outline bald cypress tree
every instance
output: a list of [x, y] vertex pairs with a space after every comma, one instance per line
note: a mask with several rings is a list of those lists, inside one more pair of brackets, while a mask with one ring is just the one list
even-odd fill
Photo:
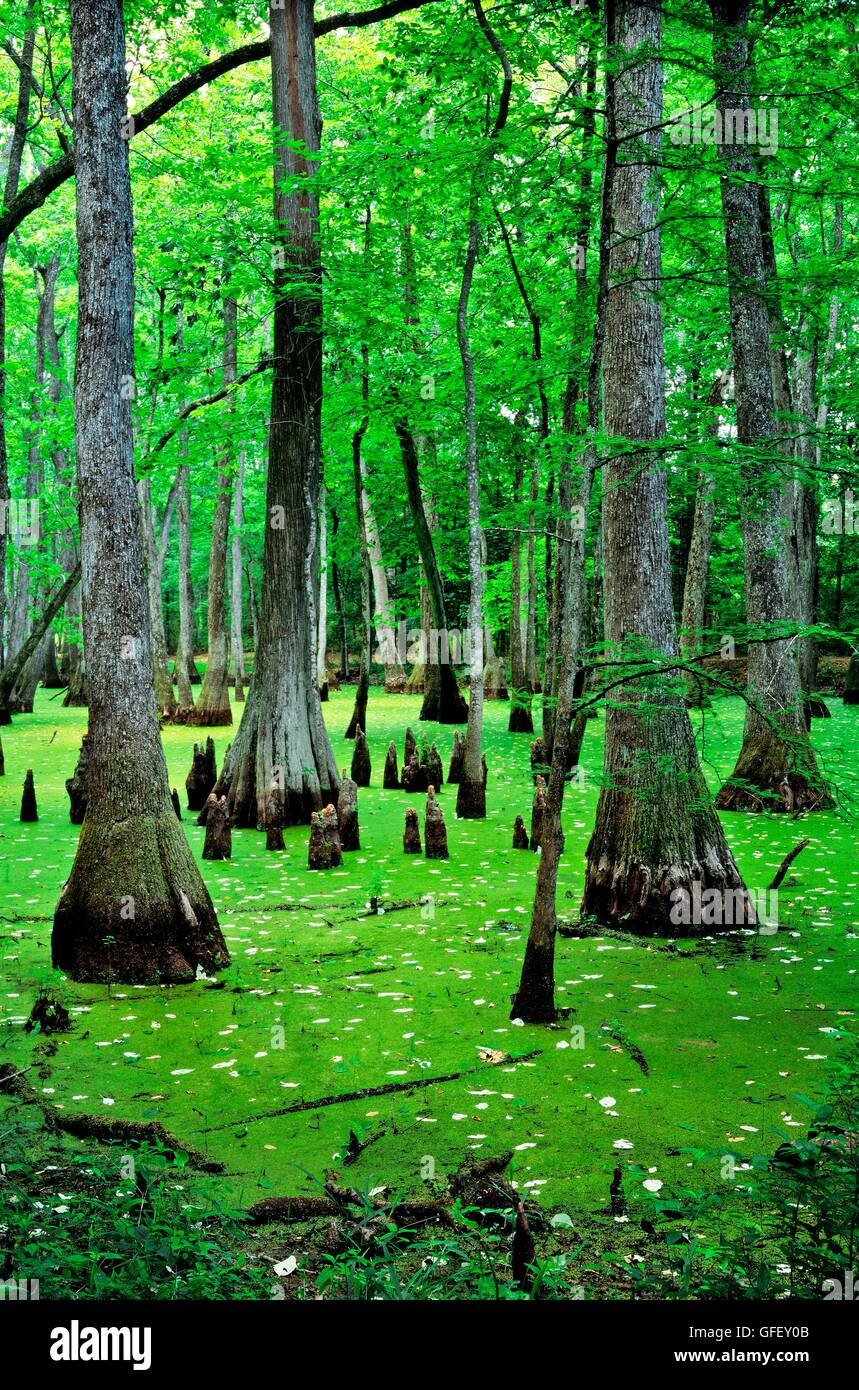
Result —
[[139, 511], [134, 482], [132, 416], [134, 280], [132, 211], [125, 115], [125, 43], [121, 0], [71, 0], [79, 298], [75, 374], [75, 428], [79, 499], [84, 630], [90, 686], [88, 804], [74, 865], [56, 908], [52, 939], [53, 964], [81, 980], [117, 979], [129, 982], [182, 981], [229, 963], [212, 903], [172, 807], [154, 692], [148, 605]]

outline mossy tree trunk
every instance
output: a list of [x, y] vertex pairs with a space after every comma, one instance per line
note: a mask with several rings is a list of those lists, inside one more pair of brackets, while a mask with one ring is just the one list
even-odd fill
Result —
[[[207, 662], [202, 686], [194, 709], [187, 721], [197, 727], [213, 727], [233, 724], [228, 683], [228, 645], [226, 579], [232, 487], [232, 445], [229, 439], [218, 465], [216, 497], [211, 536], [208, 575], [207, 630]], [[222, 386], [230, 386], [235, 382], [237, 373], [237, 302], [228, 295], [223, 302], [223, 351]], [[233, 415], [235, 400], [234, 395], [230, 398], [229, 415]]]
[[[311, 182], [321, 131], [316, 85], [312, 0], [287, 0], [284, 8], [270, 11], [274, 127], [285, 134], [275, 149], [274, 208], [279, 243], [275, 273], [274, 356], [262, 594], [254, 673], [242, 719], [218, 785], [219, 795], [227, 791], [232, 824], [259, 827], [275, 833], [280, 826], [309, 822], [312, 812], [337, 799], [339, 776], [323, 719], [316, 678], [317, 518], [320, 478], [322, 369], [321, 276], [317, 194]], [[310, 159], [288, 142], [300, 142]]]
[[[747, 662], [748, 698], [742, 747], [733, 772], [719, 794], [717, 804], [724, 809], [817, 809], [832, 803], [818, 770], [805, 725], [803, 696], [794, 642], [777, 634], [796, 623], [784, 520], [784, 493], [779, 472], [760, 458], [761, 451], [775, 448], [777, 430], [773, 367], [761, 203], [750, 148], [743, 142], [718, 147], [723, 170], [721, 183], [736, 394], [737, 438], [741, 451], [741, 486], [747, 623], [750, 631]], [[749, 0], [709, 0], [713, 21], [713, 56], [717, 79], [717, 107], [721, 113], [750, 111]]]
[[[163, 613], [162, 588], [164, 553], [159, 551], [155, 533], [155, 510], [152, 499], [152, 478], [147, 475], [138, 483], [139, 513], [145, 559], [145, 585], [149, 607], [149, 625], [151, 636], [151, 655], [156, 702], [160, 715], [171, 720], [177, 711], [168, 659]], [[90, 670], [90, 679], [94, 679], [94, 672]], [[130, 383], [124, 389], [130, 389]]]
[[[394, 422], [404, 470], [407, 496], [431, 612], [431, 623], [427, 626], [422, 604], [423, 644], [425, 648], [423, 667], [423, 702], [419, 719], [447, 724], [461, 724], [468, 718], [467, 706], [459, 690], [454, 667], [447, 661], [438, 659], [437, 652], [442, 645], [447, 648], [447, 621], [444, 589], [432, 535], [431, 509], [421, 486], [421, 465], [433, 460], [436, 442], [432, 433], [414, 433], [405, 412], [400, 412]], [[407, 326], [411, 329], [415, 352], [420, 355], [422, 348], [419, 331], [420, 321], [417, 294], [417, 280], [410, 213], [407, 205], [400, 224], [402, 274]], [[435, 641], [432, 640], [431, 628], [435, 628]]]
[[184, 461], [178, 468], [176, 482], [176, 506], [179, 546], [178, 586], [179, 632], [174, 666], [177, 690], [179, 719], [187, 720], [193, 710], [194, 699], [190, 673], [194, 658], [193, 649], [193, 593], [191, 573], [190, 469]]
[[[359, 667], [354, 706], [345, 734], [346, 739], [354, 739], [359, 729], [366, 732], [366, 717], [369, 692], [372, 643], [371, 566], [368, 542], [361, 461], [363, 439], [369, 424], [368, 406], [369, 382], [368, 349], [362, 344], [361, 398], [363, 414], [352, 440], [353, 487], [359, 548], [360, 622], [360, 650]], [[365, 235], [365, 259], [368, 260], [370, 228], [370, 208], [366, 209]]]
[[466, 470], [468, 506], [469, 612], [469, 693], [468, 720], [462, 774], [457, 793], [457, 815], [466, 818], [484, 818], [486, 813], [486, 801], [482, 770], [483, 688], [483, 563], [480, 518], [480, 492], [474, 368], [468, 325], [468, 304], [477, 254], [478, 236], [476, 179], [471, 201], [468, 242], [457, 315], [457, 330], [465, 390]]
[[[716, 479], [709, 470], [701, 470], [698, 474], [691, 536], [686, 566], [680, 626], [680, 651], [684, 661], [690, 662], [700, 655], [704, 621], [715, 508]], [[731, 373], [726, 370], [719, 373], [708, 397], [707, 405], [710, 416], [705, 425], [705, 438], [714, 438], [718, 430], [718, 417], [716, 413]], [[684, 671], [684, 685], [686, 702], [689, 707], [706, 707], [709, 703], [705, 681], [696, 678], [692, 672]]]
[[508, 724], [509, 732], [534, 732], [531, 710], [531, 692], [526, 671], [522, 623], [522, 568], [521, 559], [522, 543], [519, 513], [524, 472], [522, 426], [521, 416], [517, 416], [514, 426], [513, 445], [515, 453], [513, 492], [514, 522], [511, 535], [509, 640], [511, 671], [511, 706]]
[[405, 687], [405, 673], [397, 646], [396, 624], [393, 620], [387, 574], [384, 563], [379, 528], [367, 486], [369, 475], [363, 457], [361, 463], [363, 513], [369, 563], [373, 589], [373, 599], [376, 622], [377, 650], [376, 660], [385, 667], [385, 690], [390, 693], [401, 693]]
[[469, 327], [469, 303], [478, 251], [481, 193], [498, 139], [506, 125], [512, 88], [512, 71], [506, 51], [485, 16], [480, 0], [473, 0], [476, 18], [483, 35], [502, 69], [503, 79], [496, 116], [473, 174], [469, 206], [468, 237], [457, 310], [457, 337], [463, 373], [468, 512], [469, 602], [469, 668], [470, 674], [468, 720], [461, 777], [457, 792], [457, 815], [464, 818], [483, 818], [486, 814], [485, 762], [482, 750], [484, 690], [483, 681], [483, 603], [484, 583], [483, 560], [483, 535], [480, 523], [480, 474], [477, 428], [475, 374]]
[[[320, 488], [318, 523], [319, 527], [319, 603], [317, 619], [317, 683], [320, 693], [320, 700], [327, 701], [329, 692], [329, 679], [327, 663], [328, 593], [328, 554], [326, 488], [323, 481]], [[238, 635], [236, 631], [236, 611], [234, 602], [233, 645], [241, 642], [241, 621], [239, 612]], [[236, 666], [236, 698], [242, 698], [239, 693], [240, 680], [238, 666]]]
[[[187, 460], [187, 431], [183, 431], [179, 443], [180, 461], [175, 480], [175, 501], [178, 535], [178, 607], [179, 613], [178, 636], [174, 667], [178, 701], [177, 719], [186, 721], [194, 703], [191, 674], [194, 667], [194, 601], [191, 568], [190, 470]], [[181, 362], [184, 346], [184, 304], [180, 297], [175, 306], [176, 326], [173, 344], [177, 360]]]
[[[6, 169], [3, 191], [3, 203], [6, 208], [14, 201], [18, 191], [23, 155], [28, 133], [36, 29], [33, 23], [34, 4], [27, 5], [25, 30], [21, 47], [17, 100], [13, 127], [5, 147]], [[6, 392], [6, 305], [5, 264], [9, 240], [0, 237], [0, 501], [5, 502], [9, 496], [9, 490], [5, 408]], [[5, 526], [0, 528], [0, 662], [9, 657], [2, 650], [6, 602], [6, 570], [7, 536]]]
[[172, 805], [154, 695], [148, 605], [139, 510], [135, 491], [130, 383], [133, 379], [134, 276], [128, 143], [123, 134], [126, 93], [125, 48], [121, 0], [71, 0], [78, 265], [78, 324], [75, 377], [75, 431], [80, 519], [84, 625], [90, 686], [89, 802], [73, 867], [56, 909], [52, 938], [52, 964], [79, 980], [115, 979], [132, 983], [185, 981], [229, 963], [214, 909]]
[[[230, 590], [231, 612], [231, 653], [235, 683], [235, 699], [238, 703], [244, 700], [244, 688], [247, 682], [244, 647], [242, 538], [244, 498], [244, 479], [246, 463], [246, 452], [244, 446], [240, 446], [238, 464], [233, 493], [233, 522], [231, 544], [231, 581]], [[324, 620], [320, 617], [320, 632], [324, 634], [327, 629], [327, 607]], [[320, 525], [324, 528], [324, 490]], [[323, 639], [323, 660], [325, 653], [325, 644]], [[324, 540], [324, 529], [321, 534]]]
[[[644, 673], [652, 662], [661, 665], [677, 655], [669, 557], [667, 477], [651, 446], [665, 435], [663, 330], [659, 295], [661, 264], [657, 181], [662, 117], [661, 16], [658, 6], [626, 2], [609, 11], [607, 41], [618, 71], [609, 108], [613, 115], [607, 138], [618, 156], [611, 189], [611, 245], [603, 359], [604, 429], [608, 437], [646, 446], [613, 453], [603, 472], [603, 529], [605, 580], [605, 636], [614, 660], [641, 661]], [[611, 693], [607, 709], [603, 779], [594, 828], [588, 847], [582, 913], [606, 924], [644, 934], [677, 934], [671, 915], [674, 894], [699, 888], [740, 891], [744, 920], [750, 905], [701, 772], [680, 680], [670, 674], [622, 682]]]

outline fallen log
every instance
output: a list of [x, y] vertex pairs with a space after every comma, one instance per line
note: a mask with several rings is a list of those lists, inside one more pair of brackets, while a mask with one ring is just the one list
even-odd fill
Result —
[[805, 838], [798, 843], [785, 857], [781, 863], [775, 877], [769, 885], [767, 891], [774, 891], [778, 889], [785, 877], [788, 870], [793, 862], [803, 850], [810, 842], [810, 838]]
[[487, 1062], [455, 1072], [431, 1077], [418, 1077], [405, 1082], [389, 1083], [379, 1086], [298, 1102], [291, 1105], [207, 1127], [195, 1132], [206, 1134], [252, 1123], [263, 1119], [278, 1118], [285, 1115], [371, 1098], [378, 1096], [421, 1089], [443, 1084], [485, 1071], [487, 1067], [518, 1064], [542, 1055], [542, 1048], [517, 1056], [505, 1056], [501, 1062]]

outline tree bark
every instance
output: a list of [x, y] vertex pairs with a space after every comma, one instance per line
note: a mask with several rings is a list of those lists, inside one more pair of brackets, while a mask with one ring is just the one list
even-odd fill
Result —
[[231, 650], [235, 680], [235, 699], [238, 704], [245, 699], [244, 688], [248, 681], [245, 662], [244, 641], [243, 603], [242, 539], [244, 482], [246, 463], [246, 452], [243, 445], [239, 452], [239, 459], [233, 498], [233, 528], [231, 544], [232, 575], [231, 580]]
[[[358, 538], [359, 579], [360, 591], [360, 653], [358, 677], [353, 711], [345, 733], [347, 739], [355, 739], [359, 730], [366, 733], [366, 717], [370, 678], [372, 616], [370, 592], [371, 585], [370, 562], [365, 511], [363, 503], [363, 478], [361, 460], [362, 443], [369, 423], [368, 408], [369, 383], [367, 346], [362, 344], [362, 367], [361, 382], [362, 418], [352, 438], [353, 490]], [[369, 244], [370, 212], [367, 208], [365, 232], [365, 259]]]
[[389, 693], [402, 693], [405, 686], [405, 673], [398, 653], [396, 627], [392, 620], [388, 579], [384, 564], [379, 531], [371, 500], [367, 490], [368, 472], [362, 458], [361, 463], [362, 485], [362, 500], [369, 566], [373, 590], [377, 640], [376, 660], [385, 668], [385, 691]]
[[[483, 697], [483, 572], [480, 515], [480, 492], [476, 413], [475, 377], [468, 322], [468, 305], [477, 255], [478, 237], [478, 192], [476, 175], [471, 197], [468, 239], [457, 316], [457, 337], [462, 364], [465, 396], [466, 472], [468, 507], [468, 550], [470, 587], [468, 632], [469, 640], [469, 692], [468, 717], [462, 773], [457, 792], [457, 816], [464, 818], [485, 818], [486, 800], [482, 766]], [[479, 0], [472, 0], [479, 14]]]
[[751, 916], [750, 904], [701, 773], [681, 683], [675, 676], [647, 675], [648, 668], [677, 656], [669, 555], [667, 476], [655, 445], [665, 434], [663, 331], [660, 301], [660, 212], [656, 179], [661, 143], [662, 97], [661, 8], [625, 0], [608, 11], [608, 50], [619, 71], [613, 82], [613, 128], [608, 135], [618, 153], [611, 193], [610, 287], [606, 305], [603, 377], [605, 434], [644, 447], [612, 451], [604, 470], [603, 525], [605, 577], [605, 635], [613, 661], [640, 663], [639, 677], [614, 688], [607, 708], [603, 783], [587, 857], [582, 915], [641, 934], [678, 934], [671, 910], [682, 893], [694, 899], [694, 887], [738, 893], [740, 926]]
[[[467, 718], [467, 706], [459, 690], [454, 669], [449, 663], [437, 659], [437, 651], [440, 641], [447, 645], [447, 622], [444, 589], [433, 542], [429, 508], [421, 483], [421, 466], [434, 448], [434, 437], [414, 433], [404, 410], [400, 410], [394, 423], [405, 475], [407, 497], [427, 593], [430, 622], [425, 622], [426, 613], [422, 602], [422, 639], [425, 660], [421, 663], [423, 700], [419, 719], [449, 724], [463, 723]], [[401, 268], [406, 312], [405, 323], [412, 331], [413, 348], [418, 356], [422, 351], [416, 270], [410, 212], [407, 204], [400, 222]]]
[[482, 751], [484, 689], [483, 684], [483, 539], [480, 521], [480, 479], [477, 428], [475, 376], [469, 329], [468, 308], [478, 250], [480, 195], [488, 164], [494, 155], [496, 141], [506, 124], [512, 87], [512, 72], [506, 52], [486, 18], [480, 0], [472, 0], [478, 25], [501, 66], [503, 79], [497, 114], [488, 138], [486, 151], [481, 151], [473, 176], [469, 204], [469, 229], [457, 313], [457, 337], [463, 372], [466, 445], [466, 474], [468, 505], [468, 547], [470, 590], [469, 607], [469, 697], [467, 730], [461, 776], [457, 793], [457, 816], [464, 818], [484, 818], [486, 814], [485, 762]]
[[163, 556], [159, 551], [155, 533], [155, 508], [152, 498], [151, 476], [145, 476], [138, 484], [139, 509], [145, 559], [145, 581], [149, 610], [149, 624], [151, 635], [151, 654], [156, 701], [161, 717], [172, 720], [177, 711], [168, 659], [162, 600]]
[[[209, 727], [231, 725], [232, 721], [228, 682], [228, 647], [226, 601], [226, 578], [232, 486], [232, 445], [229, 441], [218, 465], [216, 498], [211, 537], [208, 578], [207, 631], [207, 663], [202, 686], [194, 710], [189, 715], [188, 722], [196, 727]], [[237, 374], [237, 304], [234, 298], [226, 297], [223, 306], [224, 335], [222, 385], [228, 387], [235, 383]], [[230, 397], [230, 415], [234, 412], [235, 394]]]
[[31, 658], [71, 592], [80, 579], [80, 565], [77, 565], [70, 575], [66, 577], [54, 597], [48, 602], [39, 619], [34, 623], [30, 633], [14, 657], [0, 670], [0, 724], [7, 724], [11, 722], [9, 711], [9, 698], [27, 663]]
[[[409, 505], [426, 583], [437, 647], [441, 646], [448, 632], [444, 591], [421, 488], [419, 457], [416, 439], [404, 417], [394, 422], [404, 469]], [[462, 724], [468, 717], [468, 708], [458, 688], [455, 671], [450, 662], [439, 660], [429, 632], [424, 631], [423, 637], [426, 648], [424, 667], [424, 697], [419, 718], [446, 724]]]
[[71, 0], [79, 299], [75, 376], [75, 428], [81, 531], [83, 612], [91, 698], [89, 716], [91, 749], [88, 806], [73, 867], [56, 909], [52, 937], [52, 964], [78, 980], [170, 983], [193, 979], [199, 967], [208, 973], [229, 963], [216, 914], [172, 805], [153, 689], [151, 648], [139, 510], [135, 492], [131, 406], [127, 384], [133, 380], [134, 283], [131, 192], [127, 142], [123, 135], [126, 83], [122, 0]]
[[[797, 620], [792, 608], [789, 558], [784, 523], [784, 498], [779, 473], [760, 453], [775, 448], [776, 426], [772, 351], [760, 196], [749, 146], [742, 142], [718, 147], [724, 170], [721, 184], [728, 276], [736, 395], [737, 439], [742, 452], [740, 472], [748, 643], [748, 697], [742, 747], [733, 773], [721, 790], [716, 804], [723, 809], [754, 810], [818, 809], [833, 804], [821, 779], [807, 733], [795, 645], [790, 639], [771, 640]], [[750, 0], [709, 0], [713, 21], [713, 52], [719, 112], [750, 110], [748, 24]]]
[[518, 415], [514, 425], [513, 446], [515, 450], [513, 497], [515, 516], [511, 540], [511, 574], [509, 639], [511, 670], [511, 706], [508, 724], [509, 732], [533, 732], [533, 721], [531, 711], [531, 694], [526, 672], [522, 635], [522, 591], [521, 530], [519, 524], [519, 513], [523, 480], [523, 446], [521, 421]]
[[316, 679], [317, 569], [317, 509], [320, 483], [322, 364], [321, 282], [317, 193], [311, 181], [321, 132], [316, 86], [312, 0], [286, 0], [285, 7], [270, 12], [274, 126], [279, 133], [275, 154], [274, 211], [279, 251], [275, 273], [274, 356], [262, 600], [253, 680], [240, 725], [220, 778], [218, 793], [227, 792], [233, 824], [265, 828], [273, 845], [280, 826], [309, 822], [312, 812], [337, 799], [339, 776], [323, 720]]
[[[715, 476], [706, 469], [698, 473], [691, 539], [687, 558], [680, 626], [680, 652], [684, 662], [689, 662], [699, 655], [704, 624], [707, 588], [715, 509]], [[712, 418], [706, 422], [705, 436], [715, 438], [718, 430], [718, 416], [715, 412], [728, 382], [730, 373], [726, 369], [717, 377], [707, 403]], [[710, 704], [704, 683], [688, 671], [683, 671], [685, 698], [688, 707], [704, 707]]]
[[[327, 661], [328, 591], [328, 558], [326, 489], [324, 481], [320, 487], [319, 510], [319, 603], [317, 625], [317, 683], [322, 701], [327, 701], [329, 696], [329, 679]], [[239, 679], [237, 667], [236, 688], [236, 699], [242, 698], [239, 694]], [[237, 641], [236, 633], [235, 610], [234, 606], [233, 644]], [[241, 642], [241, 621], [239, 608], [238, 641]], [[235, 575], [235, 555], [234, 557], [234, 577]]]
[[[35, 28], [32, 23], [34, 4], [30, 2], [26, 11], [26, 29], [22, 49], [15, 118], [8, 150], [7, 172], [3, 192], [3, 205], [8, 208], [17, 197], [23, 154], [27, 135], [35, 38]], [[6, 311], [5, 266], [10, 230], [0, 235], [0, 503], [4, 504], [9, 496], [8, 464], [5, 423], [6, 361]], [[3, 639], [5, 616], [6, 590], [5, 583], [7, 540], [5, 526], [0, 531], [0, 660], [3, 660]]]
[[190, 672], [194, 663], [193, 640], [193, 592], [191, 569], [190, 472], [188, 464], [182, 461], [177, 472], [176, 483], [176, 509], [178, 532], [178, 586], [179, 632], [174, 664], [178, 701], [177, 718], [182, 722], [187, 722], [194, 706], [194, 699]]

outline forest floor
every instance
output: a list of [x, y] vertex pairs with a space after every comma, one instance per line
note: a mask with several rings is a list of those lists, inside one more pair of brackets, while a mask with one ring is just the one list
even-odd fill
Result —
[[[402, 854], [403, 809], [424, 799], [380, 789], [385, 750], [393, 737], [401, 760], [405, 725], [438, 744], [446, 771], [453, 730], [418, 724], [419, 699], [371, 691], [368, 718], [374, 785], [359, 793], [361, 849], [327, 874], [307, 870], [307, 828], [286, 830], [286, 853], [267, 853], [262, 834], [235, 831], [231, 862], [200, 862], [231, 952], [232, 966], [217, 980], [176, 987], [86, 986], [66, 981], [50, 967], [50, 919], [72, 862], [78, 831], [69, 821], [65, 780], [74, 769], [87, 712], [62, 709], [61, 695], [40, 690], [34, 716], [19, 716], [3, 734], [7, 774], [0, 782], [0, 1058], [26, 1072], [47, 1106], [129, 1120], [158, 1120], [172, 1135], [224, 1164], [223, 1197], [238, 1209], [275, 1194], [321, 1194], [324, 1175], [360, 1146], [342, 1180], [361, 1190], [383, 1185], [404, 1196], [425, 1194], [425, 1178], [453, 1173], [465, 1159], [514, 1150], [508, 1175], [524, 1197], [589, 1220], [606, 1210], [614, 1166], [633, 1162], [625, 1187], [631, 1205], [663, 1183], [666, 1192], [688, 1183], [695, 1151], [771, 1154], [784, 1139], [807, 1133], [810, 1103], [821, 1094], [838, 1035], [855, 1018], [859, 867], [853, 811], [859, 794], [854, 712], [831, 698], [832, 719], [814, 722], [814, 742], [842, 797], [840, 810], [803, 817], [725, 815], [727, 834], [749, 888], [763, 890], [798, 839], [811, 838], [778, 892], [778, 933], [665, 943], [609, 934], [557, 940], [557, 1001], [573, 1013], [554, 1030], [518, 1025], [509, 1018], [533, 900], [536, 855], [510, 848], [514, 816], [530, 821], [529, 737], [507, 733], [508, 704], [487, 706], [488, 814], [484, 822], [457, 822], [454, 789], [442, 789], [451, 859], [440, 863]], [[589, 723], [583, 754], [584, 779], [567, 790], [559, 900], [564, 917], [575, 920], [602, 759], [602, 719]], [[711, 784], [730, 771], [741, 737], [742, 701], [727, 697], [695, 721]], [[23, 1031], [37, 992], [54, 989], [72, 1013], [73, 1029], [49, 1040]], [[173, 726], [163, 730], [171, 780], [182, 796], [196, 730]], [[343, 738], [354, 695], [347, 687], [324, 707], [339, 764], [348, 768], [352, 745]], [[18, 819], [23, 773], [33, 767], [40, 821], [22, 826]], [[199, 860], [205, 834], [183, 810], [185, 830]], [[214, 730], [219, 765], [231, 732]], [[318, 1103], [388, 1085], [388, 1093]], [[715, 1157], [703, 1184], [720, 1181]]]

